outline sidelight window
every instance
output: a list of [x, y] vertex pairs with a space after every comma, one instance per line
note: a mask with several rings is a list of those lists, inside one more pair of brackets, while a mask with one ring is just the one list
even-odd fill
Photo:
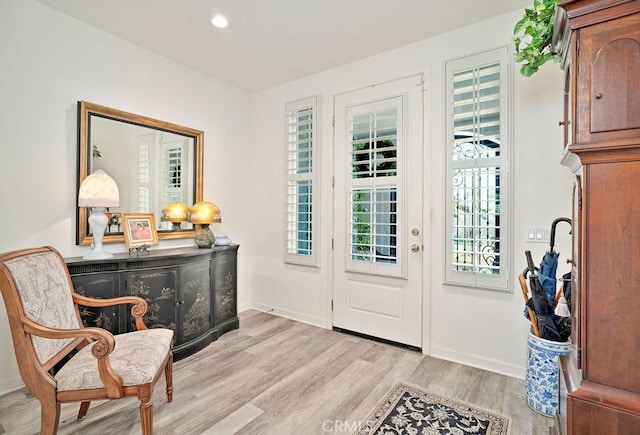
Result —
[[509, 261], [510, 203], [509, 190], [510, 184], [509, 157], [510, 141], [508, 52], [507, 47], [447, 62], [446, 67], [448, 117], [447, 122], [447, 203], [446, 207], [447, 239], [447, 264], [445, 281], [449, 283], [504, 291], [508, 290]]
[[313, 97], [286, 104], [285, 136], [286, 142], [286, 162], [285, 223], [286, 227], [285, 254], [285, 262], [308, 265], [316, 265], [317, 255], [317, 231], [313, 228], [317, 225], [316, 206], [318, 196], [317, 183], [318, 117], [319, 97]]

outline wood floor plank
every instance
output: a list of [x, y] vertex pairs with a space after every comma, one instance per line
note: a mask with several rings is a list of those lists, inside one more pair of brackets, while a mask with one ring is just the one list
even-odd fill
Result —
[[203, 435], [226, 435], [238, 433], [244, 426], [255, 419], [263, 413], [263, 411], [249, 403], [249, 404], [244, 405], [238, 410], [229, 415], [209, 429], [202, 432]]
[[[525, 404], [524, 381], [423, 355], [417, 352], [255, 311], [240, 312], [240, 329], [229, 332], [201, 351], [174, 364], [174, 402], [166, 403], [164, 379], [159, 381], [153, 393], [154, 413], [154, 433], [158, 435], [200, 434], [213, 435], [315, 435], [350, 433], [363, 421], [396, 382], [403, 381], [450, 398], [466, 402], [512, 417], [512, 435], [547, 434], [554, 420], [534, 412]], [[88, 414], [81, 422], [76, 419], [78, 404], [63, 404], [59, 434], [140, 434], [139, 401], [133, 399], [93, 402]], [[0, 434], [27, 435], [39, 433], [39, 403], [24, 389], [0, 396]]]
[[403, 354], [400, 358], [375, 387], [368, 389], [367, 393], [359, 403], [357, 403], [353, 410], [347, 417], [345, 425], [349, 422], [359, 425], [394, 385], [400, 380], [408, 380], [410, 376], [420, 364], [422, 356], [416, 353], [408, 352]]

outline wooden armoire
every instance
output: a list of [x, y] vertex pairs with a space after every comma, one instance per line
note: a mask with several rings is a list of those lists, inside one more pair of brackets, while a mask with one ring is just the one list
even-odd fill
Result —
[[572, 314], [572, 345], [570, 355], [561, 358], [560, 414], [556, 420], [558, 432], [579, 435], [640, 434], [640, 0], [566, 0], [559, 2], [554, 29], [553, 47], [560, 56], [565, 76], [565, 119], [560, 122], [565, 131], [565, 148], [563, 163], [574, 172], [576, 179], [573, 193]]

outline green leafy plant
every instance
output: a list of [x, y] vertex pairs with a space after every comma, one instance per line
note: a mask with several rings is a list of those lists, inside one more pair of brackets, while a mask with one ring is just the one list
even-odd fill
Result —
[[369, 210], [364, 204], [367, 195], [362, 191], [353, 193], [352, 218], [352, 243], [353, 247], [352, 256], [353, 260], [358, 260], [367, 261], [371, 253], [371, 226], [369, 222]]
[[520, 70], [522, 75], [528, 77], [537, 72], [539, 68], [549, 60], [557, 61], [557, 58], [551, 50], [551, 45], [557, 0], [534, 0], [533, 7], [525, 9], [525, 13], [521, 20], [517, 22], [514, 28], [515, 61], [522, 64]]

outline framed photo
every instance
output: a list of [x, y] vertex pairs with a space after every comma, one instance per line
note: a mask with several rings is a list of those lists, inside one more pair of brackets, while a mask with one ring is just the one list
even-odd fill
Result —
[[123, 213], [121, 216], [125, 241], [125, 244], [128, 249], [135, 248], [146, 245], [147, 246], [158, 245], [158, 237], [153, 214], [149, 213]]

